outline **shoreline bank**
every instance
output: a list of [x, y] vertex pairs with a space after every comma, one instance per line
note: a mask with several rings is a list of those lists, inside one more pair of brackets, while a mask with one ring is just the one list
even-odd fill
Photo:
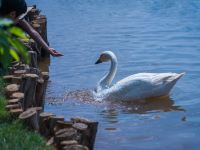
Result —
[[[67, 121], [65, 120], [64, 116], [57, 116], [50, 112], [43, 112], [44, 106], [45, 95], [49, 77], [48, 72], [42, 72], [39, 64], [45, 59], [50, 59], [50, 55], [43, 50], [36, 42], [30, 39], [24, 43], [29, 50], [29, 54], [31, 59], [29, 65], [24, 64], [21, 62], [13, 62], [11, 67], [9, 67], [8, 72], [9, 73], [2, 78], [9, 84], [5, 88], [5, 93], [6, 99], [4, 105], [2, 106], [8, 112], [9, 116], [8, 118], [12, 118], [23, 123], [28, 129], [39, 133], [48, 140], [47, 145], [51, 145], [57, 149], [71, 149], [75, 148], [77, 149], [92, 150], [94, 145], [97, 130], [98, 122], [89, 120], [84, 118], [73, 118]], [[39, 11], [34, 5], [26, 15], [25, 18], [33, 27], [37, 31], [38, 31], [45, 41], [48, 43], [47, 36], [47, 21], [46, 16], [40, 14], [40, 9]], [[44, 68], [48, 71], [48, 63]]]

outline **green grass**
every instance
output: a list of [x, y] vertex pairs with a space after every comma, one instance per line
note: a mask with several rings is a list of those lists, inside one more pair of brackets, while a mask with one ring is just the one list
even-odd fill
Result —
[[48, 146], [46, 146], [46, 142], [44, 138], [37, 133], [33, 132], [34, 131], [29, 131], [23, 123], [18, 120], [13, 120], [9, 113], [7, 112], [5, 108], [6, 104], [6, 100], [4, 96], [3, 89], [5, 85], [5, 84], [0, 77], [0, 150], [53, 150], [53, 148]]

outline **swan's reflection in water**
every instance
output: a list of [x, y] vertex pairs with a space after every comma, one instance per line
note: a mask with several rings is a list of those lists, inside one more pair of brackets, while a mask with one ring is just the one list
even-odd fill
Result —
[[[123, 112], [126, 113], [135, 113], [140, 114], [156, 112], [161, 112], [178, 111], [184, 111], [184, 109], [179, 106], [176, 106], [174, 102], [170, 97], [171, 96], [162, 96], [164, 97], [151, 98], [143, 100], [133, 101], [122, 101], [117, 104], [120, 106], [121, 106]], [[117, 102], [112, 102], [115, 103]], [[111, 104], [112, 106], [112, 103]]]

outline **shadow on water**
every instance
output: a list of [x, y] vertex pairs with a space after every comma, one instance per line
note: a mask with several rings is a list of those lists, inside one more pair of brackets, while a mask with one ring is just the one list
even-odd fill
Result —
[[83, 104], [88, 104], [92, 106], [103, 107], [105, 112], [112, 115], [115, 113], [115, 110], [119, 110], [122, 113], [133, 114], [131, 113], [138, 114], [142, 114], [160, 112], [180, 111], [186, 111], [180, 106], [175, 105], [174, 101], [168, 96], [159, 97], [155, 98], [151, 98], [143, 100], [131, 101], [117, 101], [113, 100], [105, 101], [107, 100], [101, 101], [95, 101], [92, 90], [77, 90], [75, 91], [69, 91], [65, 93], [63, 97], [58, 98], [57, 96], [56, 98], [50, 97], [48, 99], [48, 103], [51, 104], [57, 104], [68, 103], [73, 102]]

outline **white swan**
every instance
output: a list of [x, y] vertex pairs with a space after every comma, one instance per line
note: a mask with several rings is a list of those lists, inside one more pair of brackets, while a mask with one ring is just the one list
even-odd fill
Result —
[[100, 56], [96, 63], [94, 64], [98, 64], [104, 62], [111, 61], [111, 65], [109, 73], [102, 78], [98, 83], [95, 95], [98, 98], [104, 99], [125, 100], [136, 100], [163, 96], [168, 95], [170, 91], [177, 81], [177, 80], [181, 78], [184, 73], [176, 74], [178, 73], [140, 73], [129, 76], [119, 81], [113, 85], [111, 85], [112, 81], [115, 76], [117, 69], [117, 59], [114, 53], [110, 51], [104, 51]]

